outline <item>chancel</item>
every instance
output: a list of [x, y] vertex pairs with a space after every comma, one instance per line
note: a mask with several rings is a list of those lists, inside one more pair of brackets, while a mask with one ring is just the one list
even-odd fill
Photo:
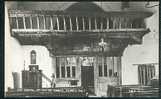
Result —
[[[26, 5], [22, 2], [18, 2], [16, 7], [8, 8], [8, 16], [10, 25], [11, 37], [17, 40], [22, 48], [22, 52], [25, 57], [23, 58], [25, 62], [25, 70], [22, 69], [22, 74], [19, 72], [22, 78], [22, 86], [17, 90], [14, 88], [7, 91], [7, 96], [71, 96], [84, 96], [88, 95], [95, 96], [112, 96], [108, 93], [110, 86], [122, 86], [122, 61], [121, 59], [124, 51], [127, 46], [130, 45], [142, 44], [142, 40], [144, 35], [149, 33], [150, 29], [146, 27], [145, 19], [150, 17], [154, 14], [150, 11], [146, 10], [142, 10], [138, 11], [135, 7], [130, 5], [130, 2], [118, 3], [119, 7], [117, 6], [113, 6], [115, 9], [108, 10], [111, 2], [106, 2], [104, 5], [108, 7], [103, 7], [94, 2], [85, 2], [67, 3], [60, 2], [60, 6], [58, 2], [47, 3], [51, 6], [51, 8], [44, 6], [43, 10], [38, 9], [40, 5], [44, 3], [26, 3]], [[54, 83], [54, 87], [50, 86]], [[20, 94], [20, 92], [24, 92], [24, 94]], [[54, 74], [53, 78], [50, 77]], [[31, 90], [32, 94], [29, 92]], [[60, 7], [64, 7], [60, 9]]]

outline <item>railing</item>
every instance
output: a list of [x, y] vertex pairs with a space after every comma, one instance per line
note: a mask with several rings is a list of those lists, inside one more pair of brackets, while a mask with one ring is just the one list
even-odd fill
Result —
[[157, 88], [155, 88], [151, 86], [147, 86], [133, 85], [121, 85], [119, 86], [108, 86], [107, 96], [108, 95], [110, 97], [128, 97], [132, 96], [134, 97], [138, 97], [142, 96], [146, 97], [150, 96], [148, 97], [155, 97], [153, 96], [158, 97], [159, 95], [159, 87]]
[[35, 90], [29, 89], [9, 89], [7, 93], [6, 91], [6, 96], [9, 97], [17, 96], [21, 97], [21, 96], [25, 97], [24, 96], [28, 97], [27, 96], [29, 97], [44, 96], [49, 96], [47, 97], [52, 96], [52, 97], [55, 96], [64, 96], [62, 97], [67, 96], [86, 96], [85, 91], [82, 87], [60, 87], [58, 88], [43, 88]]
[[52, 79], [51, 81], [45, 74], [41, 73], [42, 77], [46, 79], [48, 82], [52, 83]]
[[16, 30], [33, 31], [47, 31], [51, 30], [56, 31], [96, 31], [114, 29], [134, 29], [145, 28], [144, 20], [140, 18], [141, 19], [135, 19], [123, 16], [116, 16], [112, 17], [102, 16], [104, 17], [96, 16], [79, 16], [61, 15], [52, 15], [34, 14], [11, 14], [10, 17], [10, 25], [12, 30]]

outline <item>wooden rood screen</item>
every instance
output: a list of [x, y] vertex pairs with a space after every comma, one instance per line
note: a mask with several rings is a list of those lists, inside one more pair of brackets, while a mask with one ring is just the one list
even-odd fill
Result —
[[86, 66], [93, 66], [93, 57], [86, 57], [70, 56], [58, 56], [60, 57], [56, 57], [56, 77], [59, 78], [76, 78], [76, 69], [78, 69], [78, 65], [80, 67], [81, 65]]

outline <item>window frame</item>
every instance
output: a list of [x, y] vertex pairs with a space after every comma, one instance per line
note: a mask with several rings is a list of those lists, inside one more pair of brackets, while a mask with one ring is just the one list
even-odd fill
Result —
[[[67, 60], [68, 56], [64, 57], [56, 57], [56, 68], [59, 68], [59, 70], [56, 70], [56, 78], [59, 79], [76, 79], [76, 70], [76, 65], [68, 64], [67, 65]], [[64, 71], [65, 76], [66, 77], [62, 76], [62, 67], [64, 67], [65, 73]], [[73, 69], [74, 66], [75, 70], [74, 72], [73, 72], [72, 68]], [[70, 73], [68, 75], [68, 70]], [[67, 70], [68, 67], [70, 69]], [[57, 76], [59, 73], [59, 77]], [[77, 58], [76, 56], [75, 58]], [[75, 74], [74, 76], [73, 74], [74, 74]], [[64, 62], [61, 62], [62, 61]]]
[[[36, 51], [35, 50], [33, 50], [30, 52], [30, 64], [36, 64], [37, 61], [36, 61], [37, 59]], [[35, 55], [35, 56], [34, 56]], [[34, 58], [35, 57], [35, 58]]]

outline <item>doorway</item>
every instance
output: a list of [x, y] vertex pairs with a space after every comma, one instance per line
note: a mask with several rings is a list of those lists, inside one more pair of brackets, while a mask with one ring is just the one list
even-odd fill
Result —
[[84, 87], [86, 91], [90, 94], [94, 94], [94, 66], [81, 66], [81, 80], [82, 84], [81, 82], [82, 87]]

